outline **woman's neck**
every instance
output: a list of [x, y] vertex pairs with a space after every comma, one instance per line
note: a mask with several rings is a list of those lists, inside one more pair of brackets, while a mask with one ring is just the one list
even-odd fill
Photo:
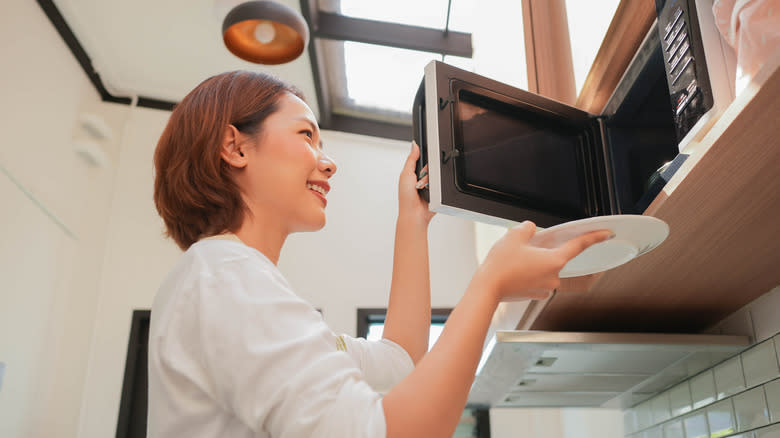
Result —
[[234, 234], [245, 244], [259, 251], [277, 266], [282, 247], [288, 234], [279, 227], [270, 226], [270, 224], [266, 224], [251, 217], [246, 217], [241, 226]]

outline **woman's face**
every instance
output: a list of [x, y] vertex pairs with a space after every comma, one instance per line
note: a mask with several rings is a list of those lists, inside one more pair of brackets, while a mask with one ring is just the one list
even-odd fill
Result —
[[327, 203], [327, 195], [330, 188], [328, 180], [337, 170], [336, 164], [324, 154], [318, 126], [313, 113], [306, 103], [292, 94], [286, 93], [278, 101], [278, 110], [265, 119], [256, 137], [248, 139], [251, 145], [242, 149], [247, 156], [247, 165], [239, 180], [246, 201], [256, 219], [261, 220], [264, 226], [278, 227], [287, 234], [302, 231], [313, 231], [323, 228], [326, 220], [325, 210]]

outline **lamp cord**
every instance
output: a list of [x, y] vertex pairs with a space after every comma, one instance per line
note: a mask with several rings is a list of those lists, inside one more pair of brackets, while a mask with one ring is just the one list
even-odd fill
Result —
[[444, 32], [444, 34], [446, 37], [449, 31], [450, 14], [451, 12], [452, 0], [449, 0], [448, 3], [447, 13], [445, 27]]

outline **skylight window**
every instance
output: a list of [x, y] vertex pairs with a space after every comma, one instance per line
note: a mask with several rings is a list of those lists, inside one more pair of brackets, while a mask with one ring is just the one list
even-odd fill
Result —
[[400, 116], [406, 115], [410, 117], [413, 99], [422, 79], [425, 65], [435, 59], [441, 60], [441, 55], [432, 53], [352, 42], [344, 42], [344, 52], [347, 94], [349, 102], [343, 102], [349, 106], [394, 113]]
[[[313, 26], [314, 44], [318, 59], [319, 79], [322, 85], [322, 112], [331, 117], [332, 125], [325, 128], [351, 131], [356, 121], [369, 136], [377, 126], [369, 123], [390, 124], [393, 138], [410, 138], [412, 101], [424, 75], [424, 67], [434, 59], [527, 90], [527, 77], [521, 1], [513, 0], [353, 0], [309, 0], [317, 5], [321, 22], [331, 20], [330, 26]], [[453, 51], [422, 48], [410, 49], [420, 38], [410, 36], [409, 29], [402, 26], [416, 26], [452, 42], [457, 36], [468, 42], [470, 56]], [[375, 41], [375, 26], [365, 26], [365, 19], [398, 27], [388, 33], [391, 40], [397, 35], [399, 43]], [[365, 32], [362, 37], [351, 32]], [[436, 36], [430, 40], [440, 41]]]
[[[566, 0], [566, 8], [576, 89], [579, 95], [606, 33], [620, 0], [600, 0], [583, 2], [579, 0]], [[591, 12], [595, 9], [600, 11], [597, 15]]]
[[[471, 33], [473, 48], [472, 58], [350, 41], [323, 40], [327, 70], [326, 74], [333, 113], [361, 117], [406, 125], [410, 125], [412, 103], [427, 64], [435, 59], [521, 88], [527, 87], [522, 21], [522, 3], [511, 0], [493, 0], [477, 4], [477, 0], [453, 0], [448, 15], [448, 0], [413, 0], [379, 1], [355, 0], [323, 1], [319, 5], [324, 10], [336, 11], [344, 16], [459, 32]], [[495, 10], [503, 10], [503, 14], [495, 14]]]
[[448, 4], [448, 0], [395, 0], [391, 1], [383, 0], [340, 0], [340, 12], [344, 15], [359, 18], [440, 29], [445, 29]]

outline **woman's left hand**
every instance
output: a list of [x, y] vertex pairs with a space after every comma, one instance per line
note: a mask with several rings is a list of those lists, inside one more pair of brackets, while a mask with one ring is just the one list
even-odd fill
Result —
[[428, 185], [427, 165], [423, 169], [423, 177], [418, 180], [415, 170], [416, 162], [420, 155], [419, 145], [412, 141], [412, 149], [403, 167], [399, 180], [399, 219], [406, 218], [427, 225], [431, 220], [435, 214], [429, 210], [427, 202], [419, 196], [418, 190]]

